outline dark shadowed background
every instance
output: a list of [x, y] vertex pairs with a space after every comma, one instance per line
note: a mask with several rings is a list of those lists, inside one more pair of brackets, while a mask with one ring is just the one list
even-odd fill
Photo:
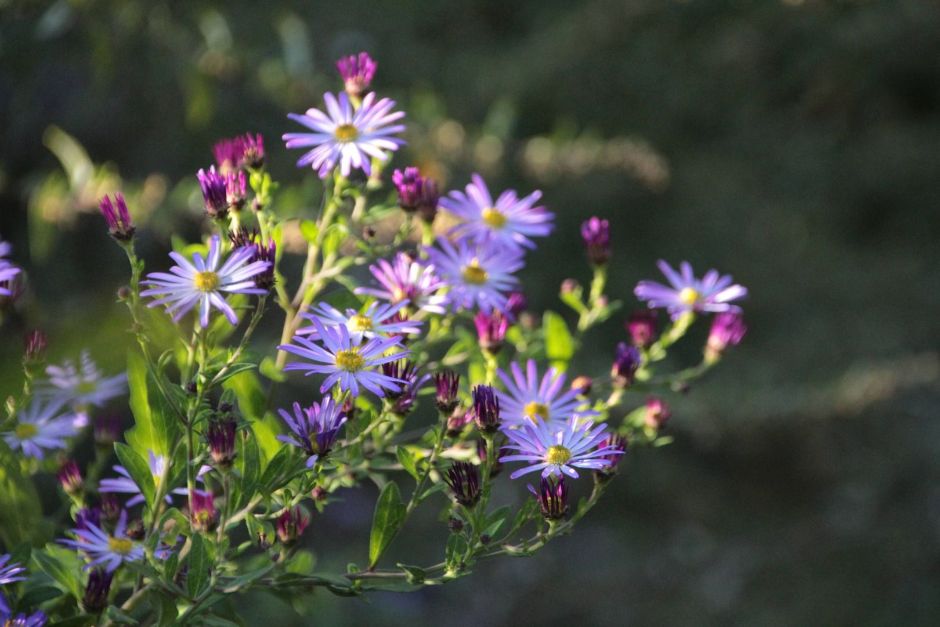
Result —
[[[656, 258], [718, 268], [752, 289], [745, 313], [751, 330], [744, 344], [686, 396], [673, 398], [672, 446], [630, 454], [607, 498], [576, 531], [530, 559], [480, 563], [474, 575], [443, 588], [345, 601], [323, 593], [291, 603], [254, 593], [240, 601], [246, 623], [347, 625], [936, 624], [940, 621], [940, 249], [940, 4], [920, 1], [789, 1], [653, 0], [411, 2], [144, 2], [139, 0], [30, 2], [0, 1], [0, 230], [30, 274], [30, 292], [2, 331], [2, 393], [14, 389], [22, 330], [40, 325], [50, 333], [53, 359], [86, 347], [110, 370], [121, 367], [127, 322], [111, 296], [125, 278], [121, 254], [109, 241], [94, 205], [101, 193], [124, 187], [150, 222], [141, 242], [148, 259], [162, 264], [171, 229], [198, 236], [199, 202], [193, 172], [210, 164], [213, 140], [247, 131], [264, 132], [274, 175], [284, 182], [315, 184], [277, 140], [290, 126], [285, 113], [319, 105], [323, 90], [337, 88], [332, 62], [338, 55], [366, 49], [380, 62], [374, 88], [397, 99], [409, 114], [409, 147], [393, 163], [419, 163], [453, 188], [479, 170], [497, 187], [540, 188], [558, 220], [555, 235], [530, 256], [523, 278], [535, 309], [558, 308], [557, 287], [568, 275], [588, 281], [576, 226], [592, 213], [610, 218], [614, 229], [611, 294], [635, 306], [630, 290], [640, 278], [656, 277]], [[307, 535], [325, 570], [343, 570], [347, 561], [363, 562], [374, 493], [363, 488], [316, 519]], [[438, 561], [423, 536], [442, 542], [447, 530], [432, 516], [415, 521], [396, 549], [400, 558]], [[581, 372], [601, 372], [624, 329], [616, 319], [590, 334]], [[695, 360], [697, 345], [679, 357]]]

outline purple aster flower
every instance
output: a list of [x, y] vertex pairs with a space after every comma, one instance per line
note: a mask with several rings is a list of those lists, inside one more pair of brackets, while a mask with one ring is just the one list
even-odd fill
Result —
[[494, 202], [484, 180], [477, 174], [473, 174], [471, 183], [466, 186], [466, 192], [454, 191], [440, 201], [440, 207], [458, 217], [462, 221], [450, 232], [461, 237], [465, 236], [479, 243], [493, 243], [512, 249], [523, 247], [534, 248], [534, 243], [530, 238], [547, 236], [553, 229], [552, 220], [554, 215], [540, 206], [534, 206], [541, 196], [541, 191], [536, 191], [520, 200], [514, 190], [505, 190]]
[[[394, 304], [382, 304], [375, 302], [370, 303], [364, 311], [358, 312], [352, 308], [343, 313], [326, 303], [322, 303], [311, 313], [304, 312], [300, 315], [307, 320], [317, 320], [325, 326], [346, 326], [353, 344], [360, 344], [363, 340], [387, 335], [418, 334], [422, 323], [418, 321], [398, 320], [395, 315], [407, 305], [405, 301]], [[316, 337], [316, 326], [309, 326], [298, 329], [297, 334]]]
[[43, 460], [46, 451], [64, 449], [67, 444], [66, 439], [77, 434], [73, 413], [63, 413], [63, 402], [58, 399], [43, 399], [37, 397], [25, 408], [18, 413], [16, 426], [3, 436], [8, 446], [14, 450], [20, 449], [25, 456]]
[[398, 337], [383, 338], [375, 337], [360, 345], [352, 342], [347, 326], [325, 327], [318, 319], [312, 319], [316, 334], [324, 346], [319, 346], [307, 338], [295, 335], [293, 340], [296, 344], [280, 345], [279, 349], [318, 363], [312, 364], [294, 362], [287, 365], [284, 370], [306, 371], [305, 377], [315, 373], [328, 374], [320, 389], [324, 393], [338, 382], [342, 391], [350, 391], [353, 396], [358, 396], [360, 385], [378, 396], [384, 396], [386, 390], [394, 391], [400, 389], [400, 382], [373, 370], [376, 366], [408, 356], [409, 351], [402, 349]]
[[25, 567], [15, 562], [11, 562], [11, 554], [0, 555], [0, 585], [5, 585], [16, 582], [26, 580], [23, 575], [26, 571]]
[[353, 167], [362, 169], [366, 175], [371, 175], [371, 157], [384, 161], [389, 157], [387, 151], [396, 151], [404, 142], [393, 135], [405, 131], [404, 125], [392, 123], [404, 117], [404, 112], [392, 112], [395, 101], [385, 98], [376, 102], [374, 92], [366, 95], [358, 108], [354, 109], [347, 94], [341, 92], [338, 99], [328, 91], [324, 95], [326, 113], [314, 108], [308, 109], [305, 114], [288, 114], [289, 118], [315, 132], [309, 133], [287, 133], [282, 136], [288, 148], [313, 148], [302, 156], [297, 163], [298, 168], [309, 166], [318, 171], [320, 178], [326, 178], [338, 164], [341, 176], [348, 177]]
[[606, 264], [610, 257], [610, 232], [608, 220], [604, 220], [595, 216], [584, 222], [581, 227], [581, 233], [586, 249], [589, 260], [593, 265], [601, 265]]
[[0, 240], [0, 295], [13, 297], [14, 293], [10, 287], [14, 278], [21, 273], [21, 269], [5, 259], [12, 251], [11, 245], [7, 242]]
[[475, 306], [486, 313], [493, 309], [506, 310], [507, 300], [506, 293], [518, 284], [518, 279], [511, 274], [523, 267], [522, 255], [519, 250], [489, 246], [474, 245], [463, 239], [458, 241], [456, 247], [445, 238], [438, 238], [436, 247], [426, 249], [429, 257], [442, 280], [450, 287], [447, 297], [449, 302], [457, 309], [470, 309]]
[[8, 604], [2, 594], [0, 594], [0, 623], [6, 627], [44, 627], [48, 620], [46, 615], [40, 609], [31, 614], [21, 613], [14, 615]]
[[531, 484], [527, 488], [536, 498], [543, 518], [552, 521], [560, 520], [566, 516], [569, 508], [568, 501], [568, 489], [563, 476], [556, 477], [552, 476], [547, 477], [543, 476], [540, 481], [539, 489], [534, 488]]
[[740, 312], [721, 312], [713, 318], [706, 346], [706, 358], [713, 362], [730, 346], [736, 346], [741, 342], [747, 331], [747, 327]]
[[212, 218], [224, 218], [227, 214], [229, 206], [227, 194], [227, 184], [226, 177], [217, 171], [214, 166], [211, 166], [208, 171], [201, 169], [197, 172], [197, 176], [203, 196], [206, 213]]
[[579, 478], [576, 468], [596, 470], [607, 468], [610, 464], [610, 456], [620, 454], [612, 446], [602, 446], [603, 441], [609, 437], [604, 424], [593, 426], [592, 421], [574, 419], [562, 424], [541, 421], [536, 424], [525, 422], [517, 429], [503, 429], [510, 442], [505, 447], [511, 454], [499, 458], [503, 462], [523, 461], [530, 464], [510, 474], [513, 479], [532, 472], [541, 471], [543, 477], [567, 475], [573, 478]]
[[485, 433], [493, 433], [499, 428], [501, 421], [501, 414], [499, 398], [498, 394], [493, 387], [485, 385], [478, 385], [473, 388], [471, 393], [473, 402], [469, 413], [479, 429]]
[[256, 169], [263, 165], [265, 154], [262, 134], [249, 134], [221, 140], [213, 146], [213, 152], [219, 171], [225, 174], [246, 167]]
[[116, 193], [113, 200], [107, 195], [102, 198], [99, 203], [99, 207], [107, 223], [110, 235], [115, 239], [122, 242], [128, 241], [132, 239], [136, 229], [131, 218], [123, 194]]
[[611, 376], [615, 385], [621, 387], [628, 385], [633, 383], [636, 372], [642, 361], [642, 357], [638, 349], [634, 346], [621, 342], [617, 346], [614, 360], [611, 370]]
[[43, 389], [43, 393], [55, 396], [63, 401], [78, 407], [87, 405], [102, 406], [111, 400], [124, 394], [127, 389], [127, 378], [125, 373], [105, 378], [87, 351], [82, 351], [78, 364], [66, 359], [61, 365], [51, 365], [46, 368], [49, 386]]
[[92, 614], [97, 614], [104, 610], [108, 605], [108, 599], [111, 587], [113, 577], [113, 573], [101, 568], [95, 568], [89, 573], [88, 580], [82, 600], [82, 606], [85, 611]]
[[564, 388], [566, 376], [552, 367], [548, 368], [540, 382], [536, 361], [529, 359], [526, 364], [525, 374], [517, 363], [512, 363], [510, 367], [512, 376], [501, 370], [496, 371], [508, 391], [499, 393], [502, 416], [505, 423], [510, 426], [543, 422], [553, 422], [557, 424], [567, 421], [574, 416], [597, 415], [588, 409], [579, 409], [583, 403], [578, 397], [577, 391]]
[[357, 54], [340, 58], [335, 64], [344, 82], [345, 90], [350, 97], [357, 98], [369, 87], [374, 77], [378, 64], [364, 51]]
[[437, 373], [434, 376], [436, 391], [436, 403], [439, 411], [444, 414], [449, 414], [454, 411], [458, 404], [458, 394], [460, 375], [452, 370], [447, 369]]
[[299, 403], [293, 403], [293, 415], [283, 409], [277, 410], [290, 430], [290, 434], [277, 436], [278, 440], [299, 447], [308, 455], [307, 466], [312, 467], [318, 459], [328, 454], [341, 428], [347, 421], [347, 417], [340, 406], [329, 396], [325, 396], [319, 403], [303, 409]]
[[158, 296], [149, 306], [167, 305], [167, 312], [177, 321], [198, 304], [200, 325], [204, 328], [208, 326], [210, 309], [214, 307], [222, 312], [233, 326], [238, 323], [238, 318], [231, 306], [224, 299], [221, 292], [262, 295], [268, 292], [256, 286], [254, 277], [267, 271], [271, 262], [252, 259], [256, 252], [253, 248], [244, 247], [234, 250], [220, 268], [220, 239], [217, 235], [210, 238], [208, 258], [204, 259], [198, 252], [194, 254], [192, 263], [177, 252], [171, 252], [170, 257], [178, 264], [171, 268], [170, 273], [157, 272], [148, 274], [148, 279], [141, 283], [151, 287], [141, 292], [141, 296]]
[[678, 274], [666, 261], [660, 260], [657, 265], [669, 281], [670, 287], [654, 281], [640, 281], [634, 291], [635, 295], [653, 308], [666, 308], [674, 318], [686, 312], [713, 312], [738, 311], [739, 307], [730, 303], [745, 297], [748, 292], [746, 288], [737, 284], [732, 284], [731, 275], [721, 275], [714, 269], [708, 271], [701, 280], [694, 276], [691, 265], [687, 262], [682, 262]]
[[481, 311], [476, 314], [474, 318], [474, 324], [477, 332], [479, 345], [482, 350], [495, 355], [502, 348], [509, 325], [509, 319], [498, 310], [494, 310], [489, 313]]
[[393, 182], [398, 192], [399, 204], [404, 211], [409, 212], [418, 211], [425, 221], [432, 222], [436, 215], [440, 196], [436, 182], [432, 179], [421, 176], [420, 171], [415, 167], [407, 167], [404, 171], [398, 170], [393, 171]]
[[113, 535], [106, 532], [100, 527], [89, 522], [86, 528], [72, 530], [76, 539], [59, 540], [62, 544], [85, 553], [91, 561], [85, 566], [86, 570], [101, 565], [109, 572], [114, 572], [123, 562], [133, 562], [142, 560], [145, 554], [143, 546], [126, 535], [127, 521], [127, 511], [122, 511], [117, 522]]
[[370, 267], [371, 272], [381, 285], [383, 289], [361, 287], [354, 290], [356, 294], [368, 294], [395, 304], [406, 301], [413, 309], [438, 314], [445, 314], [447, 298], [441, 291], [445, 286], [444, 282], [437, 276], [433, 267], [411, 257], [404, 253], [398, 252], [392, 263], [383, 259]]
[[287, 546], [293, 545], [302, 534], [309, 524], [310, 519], [299, 505], [294, 507], [286, 509], [279, 515], [275, 521], [275, 531], [280, 542]]
[[456, 502], [465, 507], [472, 508], [479, 500], [482, 494], [479, 473], [477, 467], [470, 463], [457, 461], [452, 464], [444, 477], [444, 481], [450, 488]]
[[[121, 477], [102, 479], [99, 484], [99, 492], [103, 494], [118, 493], [132, 495], [125, 505], [129, 508], [145, 501], [140, 488], [132, 478], [129, 472], [122, 465], [114, 465], [113, 470]], [[167, 459], [164, 455], [156, 454], [152, 451], [148, 451], [149, 458], [148, 464], [155, 486], [159, 487], [167, 476]], [[177, 488], [170, 493], [187, 495], [186, 488]], [[172, 503], [170, 494], [166, 494], [165, 499], [166, 503]]]
[[416, 367], [410, 360], [400, 360], [382, 364], [381, 369], [383, 374], [391, 378], [402, 382], [401, 390], [387, 393], [387, 397], [393, 401], [391, 411], [397, 415], [404, 416], [410, 412], [416, 401], [420, 389], [430, 378], [429, 374], [419, 375]]
[[656, 338], [658, 317], [655, 310], [647, 309], [634, 311], [624, 325], [630, 336], [633, 345], [640, 348], [648, 347]]

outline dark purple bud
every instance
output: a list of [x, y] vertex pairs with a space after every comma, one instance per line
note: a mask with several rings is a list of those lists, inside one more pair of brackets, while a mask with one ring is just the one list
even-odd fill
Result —
[[490, 386], [484, 385], [478, 385], [473, 388], [472, 393], [473, 406], [471, 410], [474, 422], [480, 430], [486, 433], [494, 433], [498, 428], [500, 424], [500, 413], [499, 400], [495, 389]]
[[491, 354], [495, 354], [499, 352], [503, 345], [506, 333], [509, 326], [509, 322], [507, 318], [497, 310], [493, 309], [489, 314], [482, 311], [478, 312], [474, 318], [474, 322], [478, 336], [479, 345], [482, 350]]
[[593, 265], [603, 265], [610, 259], [610, 237], [609, 222], [596, 217], [592, 217], [581, 225], [581, 233], [586, 249], [588, 258]]
[[104, 414], [95, 418], [93, 426], [93, 436], [96, 445], [103, 448], [112, 448], [113, 444], [119, 440], [122, 434], [121, 420], [119, 416], [114, 414]]
[[393, 401], [392, 408], [393, 413], [402, 416], [407, 415], [415, 404], [420, 387], [430, 379], [429, 375], [419, 376], [415, 365], [408, 360], [398, 360], [382, 364], [381, 369], [385, 375], [403, 382], [399, 390], [386, 393], [387, 397]]
[[460, 375], [452, 370], [447, 369], [435, 374], [434, 378], [436, 389], [436, 403], [439, 411], [443, 414], [451, 414], [458, 405], [458, 394]]
[[393, 171], [393, 181], [399, 194], [399, 203], [402, 209], [407, 212], [419, 211], [423, 220], [429, 223], [433, 221], [436, 214], [440, 195], [435, 180], [421, 176], [417, 167], [408, 167], [404, 171], [398, 170]]
[[43, 362], [45, 358], [45, 353], [47, 346], [47, 336], [40, 330], [36, 329], [29, 332], [25, 337], [25, 342], [24, 358], [25, 362], [33, 364], [38, 364]]
[[259, 168], [263, 165], [265, 154], [262, 134], [249, 134], [221, 140], [214, 145], [213, 151], [219, 171], [224, 174], [246, 167], [254, 169]]
[[99, 202], [99, 207], [107, 223], [110, 235], [116, 240], [124, 242], [131, 240], [135, 233], [135, 227], [132, 221], [124, 198], [122, 194], [116, 193], [113, 200], [108, 196], [104, 196]]
[[276, 518], [275, 527], [277, 536], [280, 542], [286, 546], [290, 546], [294, 544], [307, 527], [309, 525], [310, 519], [298, 505], [283, 512]]
[[506, 315], [512, 320], [516, 320], [526, 309], [528, 304], [526, 296], [521, 292], [511, 292], [507, 298], [506, 311]]
[[538, 490], [529, 484], [528, 488], [537, 499], [542, 516], [547, 520], [554, 521], [564, 518], [568, 511], [568, 490], [564, 478], [556, 478], [550, 476], [541, 478]]
[[617, 345], [615, 357], [611, 372], [614, 386], [622, 388], [633, 383], [636, 371], [641, 363], [641, 355], [638, 349], [623, 342]]
[[217, 526], [218, 520], [218, 514], [214, 504], [214, 496], [211, 491], [192, 490], [190, 497], [190, 503], [191, 507], [190, 516], [191, 526], [195, 531], [203, 533], [211, 531]]
[[95, 568], [89, 572], [88, 580], [83, 597], [81, 605], [85, 612], [91, 614], [97, 614], [103, 611], [108, 605], [108, 599], [112, 582], [113, 574], [102, 568]]
[[64, 492], [69, 495], [73, 496], [81, 493], [83, 489], [83, 479], [78, 465], [74, 460], [70, 459], [63, 463], [58, 472], [57, 477]]
[[738, 312], [723, 312], [716, 315], [713, 319], [706, 346], [706, 358], [711, 361], [717, 360], [729, 346], [736, 346], [742, 341], [747, 331], [742, 315]]
[[593, 381], [590, 377], [582, 375], [575, 378], [570, 385], [570, 389], [577, 392], [577, 394], [583, 397], [590, 395], [593, 385]]
[[466, 462], [454, 462], [445, 475], [444, 480], [450, 488], [453, 496], [457, 503], [471, 509], [479, 500], [481, 495], [481, 489], [478, 469], [474, 465]]
[[659, 429], [671, 418], [671, 409], [663, 400], [657, 397], [650, 397], [646, 403], [646, 411], [644, 421], [646, 426], [653, 429]]
[[213, 166], [207, 171], [201, 169], [197, 172], [197, 176], [201, 189], [207, 214], [214, 219], [220, 219], [226, 217], [228, 210], [227, 187], [226, 178], [222, 175]]
[[224, 415], [210, 421], [206, 433], [210, 454], [216, 466], [222, 469], [230, 468], [236, 456], [236, 436], [237, 424], [235, 418], [230, 415]]
[[[603, 469], [595, 471], [595, 475], [600, 479], [605, 479], [613, 476], [616, 472], [616, 468], [623, 455], [611, 452], [597, 458], [606, 461], [610, 464]], [[598, 447], [600, 449], [610, 447], [616, 451], [625, 452], [627, 449], [627, 440], [621, 435], [613, 434], [601, 442]]]
[[377, 64], [366, 51], [358, 54], [341, 58], [335, 63], [344, 83], [345, 90], [350, 97], [357, 98], [369, 87], [374, 77], [377, 68]]
[[645, 348], [652, 344], [656, 339], [658, 323], [656, 311], [648, 309], [634, 311], [624, 325], [630, 336], [632, 344], [640, 348]]
[[90, 524], [100, 528], [101, 516], [101, 512], [100, 508], [82, 508], [76, 512], [74, 517], [76, 529], [84, 530], [88, 530]]

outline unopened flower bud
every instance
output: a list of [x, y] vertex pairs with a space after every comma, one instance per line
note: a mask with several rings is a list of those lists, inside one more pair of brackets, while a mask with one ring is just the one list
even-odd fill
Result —
[[81, 605], [85, 612], [89, 614], [97, 614], [103, 611], [108, 605], [108, 601], [113, 575], [113, 573], [101, 568], [94, 568], [89, 574]]
[[275, 527], [279, 541], [286, 546], [290, 546], [294, 544], [309, 524], [310, 519], [298, 505], [283, 512], [276, 518]]
[[204, 533], [214, 530], [218, 522], [218, 514], [214, 504], [214, 496], [211, 491], [192, 490], [190, 497], [191, 510], [190, 513], [190, 519], [192, 527], [195, 531]]
[[513, 292], [508, 295], [505, 310], [506, 315], [511, 320], [516, 320], [526, 310], [528, 303], [526, 296], [521, 292]]
[[457, 503], [469, 508], [474, 506], [479, 501], [481, 494], [481, 489], [478, 470], [475, 465], [465, 462], [454, 462], [443, 479], [451, 489], [453, 496]]
[[576, 280], [572, 278], [568, 278], [563, 281], [560, 289], [561, 293], [566, 294], [571, 294], [581, 290], [580, 283]]
[[122, 194], [118, 193], [114, 195], [114, 202], [109, 196], [104, 196], [99, 203], [99, 207], [107, 223], [110, 235], [116, 240], [123, 242], [131, 241], [135, 233], [135, 227], [131, 218], [124, 198]]
[[436, 390], [436, 394], [435, 398], [438, 410], [443, 414], [451, 414], [458, 405], [458, 394], [460, 375], [454, 371], [448, 369], [437, 373], [434, 376]]
[[538, 490], [529, 484], [528, 488], [536, 498], [542, 515], [546, 520], [555, 521], [565, 517], [569, 509], [568, 500], [568, 489], [563, 477], [556, 478], [550, 476], [541, 478]]
[[370, 85], [377, 69], [377, 64], [366, 51], [358, 54], [340, 58], [336, 63], [339, 73], [344, 82], [344, 86], [347, 93], [353, 99], [359, 98]]
[[650, 397], [646, 403], [646, 411], [644, 419], [645, 425], [652, 429], [659, 429], [668, 421], [671, 416], [671, 411], [669, 406], [661, 399], [657, 397]]
[[64, 492], [69, 495], [73, 496], [81, 493], [83, 489], [83, 479], [78, 465], [74, 460], [70, 459], [63, 463], [57, 474], [57, 477]]
[[496, 432], [500, 424], [500, 413], [499, 400], [495, 389], [490, 386], [484, 385], [477, 385], [472, 391], [473, 405], [471, 409], [474, 421], [479, 429], [485, 433], [492, 433]]
[[228, 210], [228, 195], [226, 178], [217, 171], [213, 165], [208, 171], [201, 169], [197, 172], [197, 176], [203, 196], [206, 212], [210, 218], [217, 219], [221, 219], [226, 217]]
[[593, 217], [583, 223], [581, 227], [581, 233], [587, 253], [589, 261], [594, 265], [602, 265], [606, 264], [610, 257], [610, 236], [609, 221]]
[[747, 331], [742, 315], [738, 312], [723, 312], [716, 315], [713, 319], [708, 338], [705, 351], [706, 360], [710, 362], [717, 361], [729, 346], [736, 346], [741, 342]]
[[636, 371], [641, 363], [641, 356], [637, 348], [622, 342], [617, 345], [615, 357], [611, 372], [611, 376], [615, 387], [623, 388], [633, 383]]
[[407, 212], [418, 212], [423, 220], [428, 223], [433, 222], [437, 212], [440, 195], [435, 181], [421, 175], [417, 167], [409, 167], [404, 170], [394, 170], [393, 175], [393, 182], [398, 192], [400, 207]]
[[230, 468], [236, 456], [236, 436], [237, 424], [235, 418], [227, 413], [210, 421], [206, 433], [210, 454], [217, 468], [224, 469]]
[[[609, 463], [603, 469], [595, 471], [595, 475], [602, 480], [612, 477], [616, 472], [617, 466], [623, 456], [614, 452], [611, 452], [598, 458]], [[600, 449], [612, 449], [621, 453], [625, 452], [627, 448], [627, 440], [622, 436], [614, 434], [603, 440], [598, 447]]]
[[632, 344], [639, 348], [645, 348], [652, 344], [656, 338], [657, 332], [657, 315], [655, 310], [648, 309], [634, 311], [624, 325], [630, 336]]
[[509, 322], [507, 318], [497, 310], [493, 309], [490, 313], [479, 311], [474, 318], [474, 324], [477, 332], [479, 345], [482, 350], [491, 354], [495, 354], [499, 352], [503, 345]]

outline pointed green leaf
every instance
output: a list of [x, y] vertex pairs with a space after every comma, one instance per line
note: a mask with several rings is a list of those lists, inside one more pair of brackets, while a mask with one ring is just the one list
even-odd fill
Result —
[[374, 567], [398, 531], [405, 518], [406, 507], [402, 502], [398, 486], [393, 482], [389, 482], [383, 487], [376, 504], [370, 538], [369, 556], [370, 568]]
[[19, 461], [4, 441], [0, 438], [0, 543], [7, 548], [36, 539], [42, 532], [40, 525], [42, 516], [39, 498], [33, 483], [22, 471]]
[[191, 545], [189, 553], [187, 557], [188, 568], [187, 575], [187, 587], [190, 597], [194, 598], [199, 596], [209, 584], [211, 563], [207, 548], [201, 535], [193, 535], [191, 538]]
[[546, 357], [553, 362], [559, 362], [563, 367], [572, 357], [575, 350], [575, 342], [569, 331], [564, 319], [557, 313], [550, 311], [546, 311], [543, 317], [543, 328], [545, 339]]

